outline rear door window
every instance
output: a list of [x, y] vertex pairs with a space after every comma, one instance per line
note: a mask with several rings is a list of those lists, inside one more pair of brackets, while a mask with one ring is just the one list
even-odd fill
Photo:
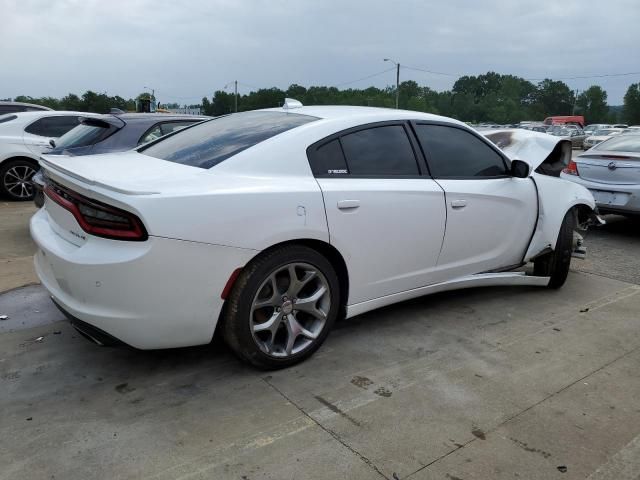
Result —
[[25, 132], [40, 136], [59, 138], [79, 124], [79, 116], [53, 116], [51, 117], [44, 117], [32, 123], [25, 128]]
[[471, 133], [461, 128], [438, 125], [417, 124], [416, 129], [417, 136], [427, 158], [431, 174], [435, 178], [493, 178], [508, 175], [507, 166], [502, 156], [486, 143]]
[[208, 169], [230, 157], [261, 142], [284, 132], [317, 120], [317, 117], [293, 113], [270, 111], [254, 111], [233, 114], [207, 121], [138, 149], [140, 153], [173, 162]]
[[343, 135], [340, 140], [350, 175], [359, 176], [412, 176], [420, 173], [414, 152], [404, 126], [400, 125], [386, 125], [366, 129]]

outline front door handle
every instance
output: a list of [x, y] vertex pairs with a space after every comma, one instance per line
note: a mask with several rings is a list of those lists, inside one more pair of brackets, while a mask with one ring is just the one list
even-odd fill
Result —
[[451, 201], [451, 207], [455, 209], [459, 209], [464, 208], [467, 204], [466, 200], [462, 199], [458, 199], [460, 200], [455, 200]]
[[360, 201], [358, 200], [341, 200], [337, 202], [337, 208], [341, 210], [352, 210], [357, 209], [360, 205]]

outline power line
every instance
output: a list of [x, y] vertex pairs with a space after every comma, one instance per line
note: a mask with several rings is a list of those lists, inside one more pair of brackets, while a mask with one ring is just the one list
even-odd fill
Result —
[[338, 87], [354, 83], [361, 81], [378, 76], [396, 69], [395, 65], [394, 67], [389, 68], [373, 74], [354, 80], [348, 81], [333, 85], [334, 87]]
[[[582, 79], [597, 78], [614, 77], [629, 76], [636, 75], [640, 75], [640, 72], [629, 72], [625, 73], [604, 74], [590, 75], [579, 76], [565, 77], [559, 77], [553, 79], [555, 80], [565, 80]], [[530, 80], [539, 81], [544, 80], [549, 77], [544, 78], [528, 78], [525, 80]]]

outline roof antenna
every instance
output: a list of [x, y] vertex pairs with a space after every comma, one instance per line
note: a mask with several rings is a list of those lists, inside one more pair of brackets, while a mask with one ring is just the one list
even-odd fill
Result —
[[282, 108], [286, 110], [290, 109], [299, 108], [303, 107], [303, 105], [300, 101], [290, 98], [285, 98], [284, 103]]

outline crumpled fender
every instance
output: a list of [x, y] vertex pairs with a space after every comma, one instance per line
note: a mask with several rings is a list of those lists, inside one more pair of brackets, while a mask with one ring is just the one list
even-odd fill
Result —
[[546, 251], [555, 249], [556, 243], [561, 225], [565, 215], [569, 210], [578, 205], [583, 205], [595, 211], [596, 204], [593, 197], [589, 190], [578, 184], [560, 178], [534, 173], [531, 176], [535, 183], [538, 193], [538, 220], [535, 231], [523, 261], [528, 261]]
[[567, 139], [550, 135], [544, 133], [521, 129], [497, 129], [480, 132], [497, 146], [512, 160], [516, 159], [524, 161], [530, 165], [532, 171], [537, 169], [538, 173], [559, 176], [561, 170], [568, 165], [571, 158], [572, 150], [571, 142]]

